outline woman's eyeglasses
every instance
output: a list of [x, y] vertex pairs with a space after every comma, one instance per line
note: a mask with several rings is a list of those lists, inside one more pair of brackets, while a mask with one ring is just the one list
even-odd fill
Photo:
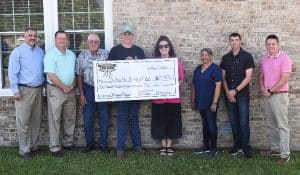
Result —
[[169, 48], [169, 44], [164, 44], [166, 45], [159, 45], [159, 49], [165, 48]]

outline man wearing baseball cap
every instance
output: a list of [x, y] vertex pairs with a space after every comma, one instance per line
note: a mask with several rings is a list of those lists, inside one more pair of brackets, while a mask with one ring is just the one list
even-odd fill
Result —
[[[118, 130], [117, 139], [117, 157], [121, 158], [125, 158], [125, 151], [126, 145], [125, 146], [126, 139], [127, 127], [129, 123], [129, 125], [132, 141], [133, 148], [140, 154], [144, 154], [146, 152], [142, 149], [141, 140], [141, 136], [140, 132], [138, 116], [139, 108], [139, 101], [116, 101], [117, 117], [117, 126]], [[134, 31], [131, 26], [124, 26], [122, 30], [122, 42], [116, 46], [112, 48], [109, 55], [108, 60], [124, 60], [141, 59], [145, 59], [144, 51], [139, 47], [133, 44], [133, 35]]]

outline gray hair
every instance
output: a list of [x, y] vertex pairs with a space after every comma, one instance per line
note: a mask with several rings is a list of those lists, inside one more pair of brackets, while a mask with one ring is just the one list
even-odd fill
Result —
[[212, 56], [213, 54], [212, 49], [210, 48], [204, 48], [202, 49], [201, 49], [200, 53], [204, 52], [204, 51], [208, 53], [208, 54]]
[[98, 40], [99, 42], [100, 40], [100, 38], [98, 34], [94, 33], [90, 33], [88, 36], [88, 40], [87, 38], [88, 41], [94, 39]]

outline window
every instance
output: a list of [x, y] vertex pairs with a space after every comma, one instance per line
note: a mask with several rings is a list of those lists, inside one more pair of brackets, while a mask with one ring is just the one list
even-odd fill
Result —
[[55, 1], [41, 0], [0, 0], [0, 18], [2, 19], [0, 25], [0, 76], [0, 96], [11, 96], [12, 94], [9, 88], [8, 71], [8, 66], [9, 56], [12, 50], [21, 43], [22, 43], [24, 39], [23, 37], [24, 29], [30, 26], [38, 29], [39, 36], [38, 39], [38, 45], [44, 49], [51, 48], [54, 44], [54, 33], [59, 29], [65, 30], [69, 35], [70, 43], [69, 48], [78, 54], [83, 50], [87, 48], [86, 41], [88, 33], [92, 31], [93, 32], [98, 33], [101, 39], [101, 46], [104, 48], [109, 49], [113, 46], [112, 27], [112, 1], [108, 0], [59, 0]]

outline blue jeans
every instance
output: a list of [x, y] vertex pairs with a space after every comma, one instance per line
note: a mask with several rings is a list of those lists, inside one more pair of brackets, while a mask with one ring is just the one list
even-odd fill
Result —
[[203, 148], [206, 150], [212, 150], [216, 151], [217, 149], [217, 135], [218, 133], [217, 128], [216, 117], [217, 112], [213, 112], [209, 109], [205, 109], [203, 110], [199, 110], [202, 120], [203, 134]]
[[250, 150], [249, 140], [250, 138], [249, 117], [249, 94], [244, 94], [246, 95], [238, 96], [236, 98], [236, 102], [232, 103], [226, 97], [226, 101], [225, 99], [227, 109], [231, 124], [234, 144], [234, 149], [238, 149], [242, 148], [244, 152], [249, 152]]
[[117, 139], [118, 139], [117, 144], [118, 142], [117, 149], [120, 150], [124, 150], [126, 146], [125, 147], [127, 128], [129, 123], [130, 132], [132, 141], [133, 148], [140, 148], [141, 146], [141, 136], [140, 132], [138, 116], [139, 108], [139, 102], [137, 101], [122, 101], [120, 102], [116, 102], [117, 112], [117, 126], [118, 130]]
[[83, 89], [84, 93], [87, 103], [83, 108], [84, 122], [84, 129], [86, 141], [87, 145], [93, 145], [95, 144], [94, 137], [94, 116], [96, 112], [98, 112], [100, 131], [99, 146], [102, 147], [107, 147], [107, 139], [109, 123], [109, 119], [110, 115], [108, 103], [106, 102], [95, 102], [94, 92], [94, 88], [90, 86], [86, 85], [84, 85]]

